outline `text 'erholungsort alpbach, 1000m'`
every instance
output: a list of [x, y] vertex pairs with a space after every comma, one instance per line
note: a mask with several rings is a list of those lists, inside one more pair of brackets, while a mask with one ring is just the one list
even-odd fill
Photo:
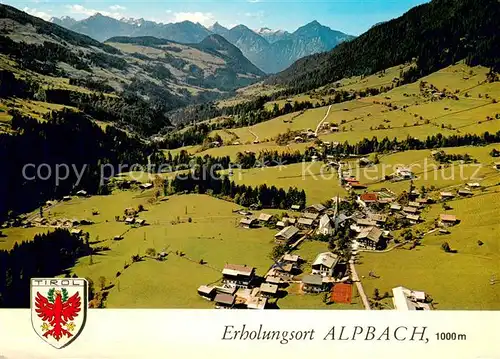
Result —
[[387, 326], [383, 327], [369, 326], [333, 326], [327, 331], [321, 332], [314, 329], [298, 330], [273, 330], [265, 329], [261, 323], [259, 327], [247, 328], [247, 324], [243, 324], [239, 329], [232, 325], [225, 325], [221, 340], [254, 341], [279, 341], [280, 344], [287, 344], [293, 341], [335, 340], [340, 341], [408, 341], [428, 343], [430, 339], [426, 336], [427, 327], [423, 326], [397, 326], [391, 327]]

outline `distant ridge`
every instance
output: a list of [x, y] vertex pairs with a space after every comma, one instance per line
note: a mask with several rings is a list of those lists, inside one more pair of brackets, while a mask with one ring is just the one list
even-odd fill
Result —
[[399, 18], [379, 24], [353, 40], [342, 44], [329, 52], [306, 57], [298, 61], [285, 71], [268, 79], [266, 83], [284, 85], [303, 90], [316, 88], [349, 76], [374, 73], [380, 70], [416, 59], [419, 68], [414, 76], [419, 77], [464, 59], [471, 65], [480, 64], [497, 68], [500, 64], [500, 3], [496, 0], [435, 0], [431, 2], [415, 7]]
[[214, 34], [222, 36], [242, 51], [243, 55], [260, 69], [267, 73], [275, 73], [285, 69], [299, 58], [313, 54], [330, 50], [342, 42], [350, 40], [355, 37], [331, 29], [314, 21], [303, 26], [293, 33], [280, 30], [275, 31], [265, 27], [258, 30], [253, 30], [243, 25], [238, 25], [228, 29], [217, 22], [207, 28], [198, 23], [187, 21], [170, 24], [163, 24], [141, 19], [124, 19], [118, 20], [98, 13], [88, 18], [80, 21], [68, 17], [60, 18], [52, 18], [51, 22], [92, 37], [100, 41], [119, 36], [141, 37], [148, 36], [166, 39], [180, 43], [192, 44], [201, 42], [208, 36]]

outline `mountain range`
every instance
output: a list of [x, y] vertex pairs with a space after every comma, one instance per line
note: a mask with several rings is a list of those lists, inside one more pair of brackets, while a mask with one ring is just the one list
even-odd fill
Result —
[[283, 70], [302, 57], [331, 50], [340, 43], [353, 39], [355, 37], [331, 29], [314, 21], [301, 27], [292, 33], [281, 30], [274, 31], [268, 28], [253, 30], [243, 25], [238, 25], [230, 29], [224, 27], [217, 23], [207, 28], [198, 23], [187, 21], [176, 23], [162, 24], [142, 19], [124, 19], [118, 20], [98, 13], [86, 19], [78, 21], [69, 17], [57, 18], [52, 18], [51, 22], [91, 37], [100, 41], [104, 41], [112, 37], [122, 36], [137, 37], [150, 36], [188, 44], [199, 43], [211, 34], [218, 34], [240, 49], [247, 58], [265, 73], [276, 73]]
[[[113, 37], [104, 43], [33, 16], [6, 5], [0, 4], [0, 74], [9, 79], [4, 85], [0, 79], [0, 88], [16, 77], [29, 79], [28, 84], [20, 86], [28, 87], [45, 86], [51, 87], [39, 97], [48, 102], [72, 106], [88, 111], [101, 105], [107, 114], [98, 117], [106, 117], [126, 128], [145, 134], [149, 134], [165, 126], [164, 113], [189, 104], [205, 102], [233, 94], [234, 90], [258, 82], [265, 74], [247, 59], [238, 48], [219, 35], [210, 34], [197, 43], [190, 45], [153, 37]], [[118, 108], [133, 114], [132, 107], [137, 107], [137, 116], [108, 114]], [[88, 98], [87, 94], [102, 93], [96, 98]], [[146, 113], [150, 113], [151, 121], [147, 119]]]
[[474, 66], [479, 64], [491, 67], [497, 72], [500, 68], [500, 4], [498, 0], [435, 0], [415, 7], [399, 17], [376, 25], [355, 39], [341, 44], [329, 52], [304, 57], [282, 72], [266, 79], [267, 83], [295, 88], [304, 91], [332, 83], [345, 77], [360, 75], [369, 75], [381, 70], [407, 62], [416, 61], [416, 68], [406, 75], [410, 81], [414, 80], [464, 59], [468, 65]]

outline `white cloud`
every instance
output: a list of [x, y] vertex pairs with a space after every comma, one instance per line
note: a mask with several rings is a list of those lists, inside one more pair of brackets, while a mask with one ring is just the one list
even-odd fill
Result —
[[199, 23], [205, 26], [209, 26], [215, 22], [215, 19], [212, 13], [194, 12], [179, 12], [173, 14], [173, 18], [172, 21], [174, 22], [191, 21], [197, 23]]
[[248, 12], [244, 14], [245, 16], [255, 18], [262, 18], [264, 16], [264, 12], [262, 11], [258, 11], [260, 12]]
[[111, 5], [113, 6], [109, 6], [109, 9], [113, 11], [114, 11], [126, 10], [126, 7], [118, 5]]
[[98, 10], [94, 9], [86, 8], [84, 6], [77, 4], [73, 5], [66, 5], [69, 10], [71, 14], [80, 15], [91, 16], [97, 14], [95, 13], [99, 13], [105, 16], [111, 17], [116, 19], [120, 19], [124, 17], [126, 17], [123, 13], [116, 11], [108, 12], [110, 11]]
[[35, 8], [31, 8], [25, 7], [24, 6], [23, 11], [33, 16], [35, 16], [43, 19], [47, 21], [52, 17], [52, 15], [48, 13], [43, 11], [39, 11]]

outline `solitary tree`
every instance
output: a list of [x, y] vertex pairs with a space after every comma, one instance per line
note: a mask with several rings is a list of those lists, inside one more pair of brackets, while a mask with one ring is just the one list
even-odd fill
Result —
[[441, 247], [444, 251], [448, 253], [451, 252], [451, 248], [448, 242], [443, 242], [441, 246]]
[[98, 280], [99, 280], [100, 289], [103, 290], [106, 286], [106, 278], [104, 276], [100, 276]]

